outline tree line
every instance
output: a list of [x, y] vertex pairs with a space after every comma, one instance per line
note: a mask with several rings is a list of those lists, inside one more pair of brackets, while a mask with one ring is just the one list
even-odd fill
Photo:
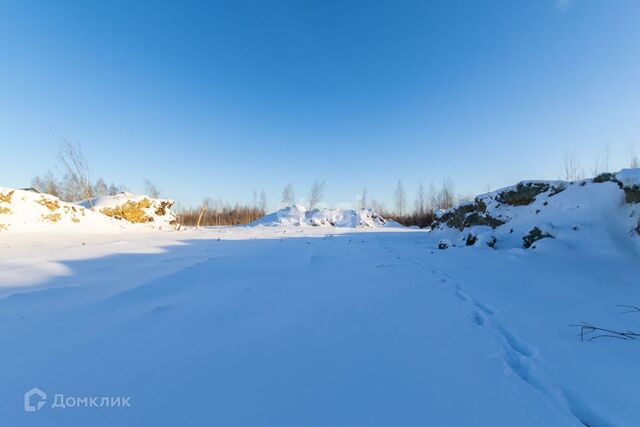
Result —
[[[393, 193], [393, 208], [389, 209], [384, 203], [370, 197], [367, 188], [363, 189], [356, 202], [356, 209], [373, 209], [385, 218], [394, 220], [407, 226], [427, 227], [432, 223], [437, 212], [449, 209], [459, 203], [472, 198], [455, 194], [453, 182], [449, 179], [445, 179], [438, 189], [432, 182], [426, 187], [420, 182], [412, 198], [408, 195], [402, 182], [398, 180]], [[60, 139], [57, 165], [62, 177], [56, 176], [50, 171], [43, 175], [34, 177], [30, 185], [37, 191], [53, 195], [65, 201], [73, 202], [108, 195], [115, 195], [128, 189], [123, 185], [108, 184], [103, 178], [92, 180], [92, 171], [80, 145], [65, 139]], [[253, 191], [250, 203], [229, 205], [219, 199], [205, 198], [199, 206], [175, 209], [182, 224], [188, 226], [216, 226], [245, 224], [259, 219], [267, 213], [268, 203], [266, 194], [263, 189], [260, 193]], [[569, 180], [579, 179], [585, 174], [576, 155], [567, 155], [563, 160], [562, 178]], [[318, 208], [324, 199], [325, 181], [315, 181], [310, 188], [304, 204], [310, 210]], [[281, 206], [293, 206], [296, 202], [296, 190], [291, 182], [282, 189]], [[597, 158], [593, 169], [594, 177], [599, 172], [609, 170], [609, 149], [605, 148], [603, 155]], [[154, 198], [160, 198], [160, 191], [150, 180], [144, 180], [144, 194]], [[632, 147], [627, 154], [626, 164], [630, 167], [638, 167], [640, 163]]]
[[[432, 183], [427, 189], [422, 183], [418, 186], [412, 206], [409, 202], [409, 197], [406, 192], [403, 184], [399, 179], [394, 194], [395, 210], [389, 210], [384, 203], [368, 197], [368, 190], [364, 188], [357, 202], [357, 209], [372, 209], [387, 219], [391, 219], [407, 226], [427, 227], [434, 221], [436, 211], [449, 209], [465, 198], [455, 195], [453, 183], [447, 178], [438, 190]], [[257, 220], [266, 214], [268, 205], [266, 195], [263, 189], [259, 196], [255, 190], [252, 194], [253, 203], [246, 205], [238, 204], [231, 206], [224, 203], [219, 199], [214, 201], [210, 198], [205, 198], [199, 207], [182, 209], [178, 210], [181, 223], [188, 226], [212, 226], [245, 224]], [[308, 210], [318, 209], [324, 199], [325, 181], [317, 181], [312, 184], [304, 204]], [[282, 190], [281, 205], [289, 207], [296, 205], [296, 192], [292, 183], [288, 183]]]
[[[108, 183], [102, 178], [92, 180], [92, 171], [80, 145], [65, 139], [60, 139], [57, 165], [62, 177], [55, 176], [51, 171], [33, 178], [30, 186], [37, 191], [55, 196], [64, 201], [73, 202], [108, 195], [114, 195], [127, 191], [127, 186]], [[368, 193], [365, 187], [357, 203], [357, 209], [374, 209], [382, 216], [399, 222], [403, 225], [425, 227], [431, 223], [437, 210], [451, 208], [458, 200], [453, 191], [453, 183], [446, 179], [438, 191], [432, 184], [426, 189], [422, 184], [418, 186], [412, 208], [409, 207], [408, 197], [401, 181], [398, 181], [394, 194], [395, 210], [387, 209], [384, 203], [368, 198]], [[180, 223], [186, 226], [216, 226], [246, 224], [261, 218], [267, 213], [268, 203], [266, 194], [264, 190], [259, 193], [253, 190], [251, 203], [230, 205], [219, 199], [205, 198], [199, 206], [175, 209]], [[325, 181], [317, 181], [312, 184], [305, 202], [306, 208], [311, 210], [319, 207], [324, 199]], [[293, 206], [296, 202], [296, 192], [292, 183], [288, 183], [282, 191], [281, 204], [285, 206]], [[149, 180], [144, 181], [144, 194], [158, 199], [161, 195], [157, 187]]]

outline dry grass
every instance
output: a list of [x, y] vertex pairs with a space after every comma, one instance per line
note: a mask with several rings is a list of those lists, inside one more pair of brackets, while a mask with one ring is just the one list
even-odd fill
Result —
[[0, 223], [0, 231], [8, 230], [9, 226], [8, 224], [4, 224]]
[[147, 197], [139, 201], [128, 201], [122, 205], [112, 208], [104, 208], [100, 211], [106, 215], [118, 219], [124, 219], [133, 223], [145, 223], [152, 222], [153, 218], [146, 215], [144, 209], [151, 207], [151, 202]]
[[11, 212], [10, 208], [6, 207], [1, 207], [0, 205], [0, 214], [10, 214]]

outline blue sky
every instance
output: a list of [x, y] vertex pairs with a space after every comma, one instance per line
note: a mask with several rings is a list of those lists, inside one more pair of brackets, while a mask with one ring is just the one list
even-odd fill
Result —
[[55, 168], [58, 136], [81, 142], [95, 174], [140, 192], [145, 177], [156, 183], [163, 193], [189, 206], [210, 195], [231, 202], [248, 202], [254, 189], [265, 190], [274, 208], [286, 183], [291, 181], [302, 199], [314, 180], [325, 180], [327, 203], [352, 203], [365, 185], [371, 196], [391, 204], [394, 185], [401, 178], [411, 196], [419, 182], [439, 184], [446, 176], [452, 179], [459, 193], [476, 193], [524, 179], [557, 178], [565, 155], [575, 153], [588, 175], [598, 157], [609, 151], [611, 168], [622, 167], [630, 146], [640, 150], [640, 3], [634, 0], [393, 1], [291, 1], [193, 2], [149, 2], [5, 1], [0, 4], [0, 142], [2, 149], [1, 186], [25, 187], [33, 176]]

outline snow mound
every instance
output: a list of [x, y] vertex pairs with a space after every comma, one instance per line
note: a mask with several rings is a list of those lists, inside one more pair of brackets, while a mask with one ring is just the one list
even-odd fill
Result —
[[295, 206], [283, 208], [260, 219], [251, 223], [250, 226], [319, 226], [351, 228], [374, 227], [403, 227], [394, 221], [384, 219], [372, 209], [357, 210], [347, 209], [318, 209], [308, 210], [301, 206]]
[[77, 203], [86, 208], [124, 222], [128, 222], [138, 224], [145, 224], [155, 229], [163, 230], [176, 228], [177, 224], [176, 215], [170, 209], [173, 205], [175, 201], [168, 199], [157, 199], [144, 195], [138, 195], [127, 192], [124, 192], [119, 194], [110, 196], [104, 196], [79, 202]]
[[632, 169], [623, 169], [614, 175], [617, 181], [622, 183], [624, 187], [640, 186], [640, 168], [636, 168]]
[[599, 175], [595, 178], [570, 182], [566, 181], [524, 181], [512, 186], [478, 196], [472, 201], [439, 213], [433, 229], [435, 233], [440, 233], [443, 239], [450, 239], [454, 246], [469, 246], [499, 248], [531, 248], [561, 245], [566, 249], [580, 249], [586, 247], [602, 251], [618, 249], [627, 252], [638, 252], [640, 232], [640, 169], [625, 169], [616, 174], [608, 173]]
[[73, 231], [80, 232], [94, 231], [98, 232], [120, 230], [124, 228], [126, 224], [121, 224], [113, 219], [99, 213], [93, 212], [79, 205], [65, 202], [51, 195], [40, 193], [34, 191], [0, 187], [0, 233], [9, 232], [41, 232], [60, 231], [64, 232]]

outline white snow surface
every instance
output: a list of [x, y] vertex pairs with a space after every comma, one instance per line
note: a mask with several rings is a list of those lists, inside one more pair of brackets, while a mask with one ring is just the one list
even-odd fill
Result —
[[[628, 229], [635, 224], [637, 204], [627, 204], [617, 182], [570, 184], [555, 196], [540, 194], [532, 205], [503, 207], [486, 194], [487, 209], [508, 221], [502, 227], [473, 227], [473, 232], [495, 234], [495, 250], [483, 243], [467, 246], [459, 240], [470, 232], [444, 228], [430, 232], [400, 227], [313, 227], [300, 214], [282, 227], [282, 217], [270, 220], [281, 226], [214, 227], [201, 230], [163, 231], [136, 228], [106, 233], [0, 233], [0, 426], [222, 425], [227, 426], [523, 426], [639, 426], [640, 418], [640, 341], [608, 338], [581, 341], [579, 324], [583, 321], [615, 331], [640, 331], [640, 313], [622, 305], [640, 306], [640, 236]], [[131, 408], [53, 407], [57, 397], [130, 397]], [[556, 238], [539, 240], [535, 249], [522, 249], [522, 234], [535, 224], [552, 232]], [[24, 412], [22, 395], [35, 386], [48, 395], [38, 412]], [[446, 250], [437, 249], [440, 240], [451, 243]]]
[[250, 224], [252, 226], [319, 226], [348, 228], [371, 227], [403, 227], [397, 222], [385, 219], [372, 209], [365, 209], [359, 210], [335, 208], [319, 209], [307, 210], [304, 206], [295, 205], [281, 209], [266, 216]]
[[623, 169], [615, 174], [616, 179], [623, 183], [626, 186], [640, 186], [640, 168], [635, 168], [631, 169]]

